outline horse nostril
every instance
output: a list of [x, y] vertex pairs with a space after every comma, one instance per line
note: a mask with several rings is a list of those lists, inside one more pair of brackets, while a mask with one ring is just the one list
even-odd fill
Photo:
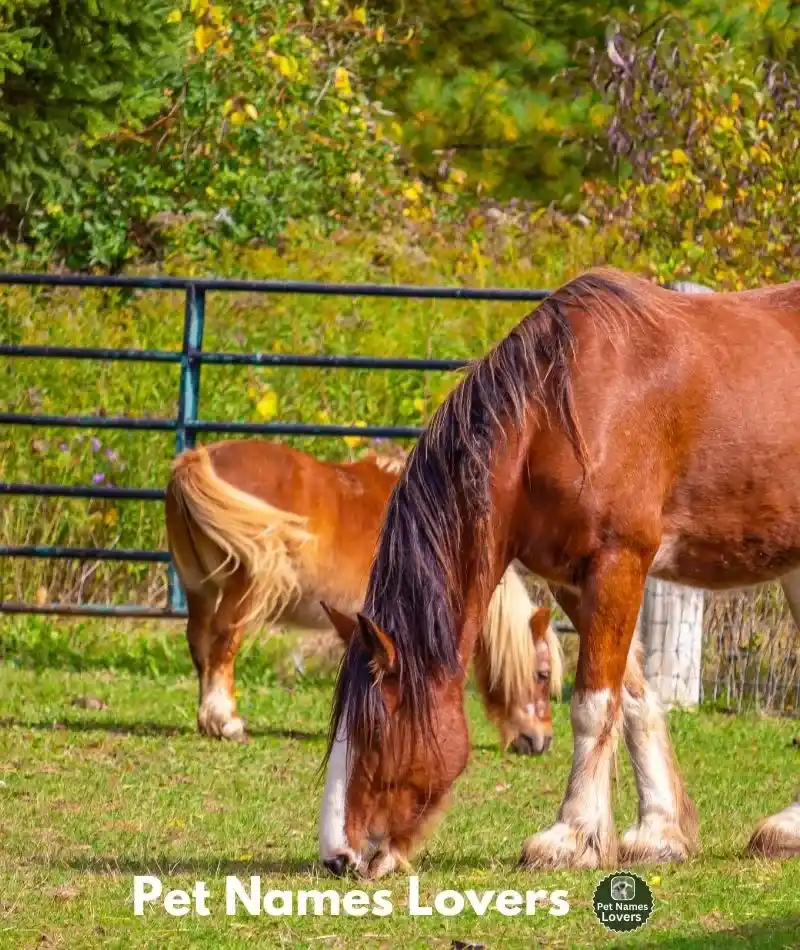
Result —
[[332, 858], [323, 862], [329, 872], [338, 877], [343, 877], [348, 868], [349, 864], [348, 858], [344, 855], [340, 854]]
[[549, 735], [544, 737], [542, 751], [545, 752], [551, 748], [552, 742], [552, 736]]
[[512, 744], [512, 747], [518, 754], [527, 756], [534, 754], [534, 745], [531, 737], [524, 734], [519, 734]]

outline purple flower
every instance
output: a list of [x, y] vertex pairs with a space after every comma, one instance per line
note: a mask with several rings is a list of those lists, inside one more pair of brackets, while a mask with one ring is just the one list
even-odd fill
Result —
[[96, 485], [102, 484], [105, 480], [105, 474], [101, 473], [95, 473], [92, 477], [92, 483]]
[[116, 462], [119, 457], [118, 452], [110, 448], [107, 448], [104, 454], [107, 459], [112, 462]]
[[65, 442], [61, 442], [59, 445], [59, 450], [62, 452], [68, 452], [69, 450], [69, 444]]
[[95, 437], [92, 437], [91, 442], [92, 451], [97, 452], [101, 449], [102, 445], [101, 441]]

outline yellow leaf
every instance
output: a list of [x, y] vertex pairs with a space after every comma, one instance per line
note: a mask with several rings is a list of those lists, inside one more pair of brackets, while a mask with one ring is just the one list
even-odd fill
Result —
[[662, 880], [661, 876], [655, 875], [650, 878], [649, 884], [654, 887], [660, 886]]
[[349, 75], [346, 69], [342, 67], [338, 67], [334, 73], [334, 86], [341, 96], [345, 97], [349, 97], [352, 93]]
[[366, 9], [362, 6], [354, 9], [351, 14], [351, 18], [363, 25], [365, 25], [366, 21]]
[[269, 389], [256, 405], [256, 411], [263, 419], [268, 420], [273, 418], [277, 415], [278, 407], [277, 394]]
[[222, 8], [218, 6], [210, 6], [208, 11], [212, 23], [218, 26], [222, 26], [224, 17]]
[[671, 159], [673, 164], [682, 165], [686, 165], [690, 164], [690, 159], [686, 152], [682, 149], [673, 149], [671, 153]]
[[221, 56], [226, 56], [231, 54], [233, 50], [233, 46], [229, 37], [221, 37], [216, 44], [216, 53]]
[[375, 34], [375, 38], [378, 43], [383, 43], [385, 38], [385, 28], [381, 25], [376, 29]]
[[116, 508], [112, 508], [107, 511], [104, 516], [103, 520], [105, 525], [110, 526], [116, 525], [119, 519], [119, 513]]
[[451, 168], [449, 172], [449, 177], [456, 185], [463, 185], [467, 177], [466, 172], [458, 168]]
[[426, 410], [426, 404], [424, 399], [420, 398], [416, 398], [413, 402], [414, 408], [422, 415], [424, 415]]
[[244, 108], [244, 110], [251, 119], [255, 121], [258, 117], [258, 113], [254, 105], [248, 103]]
[[724, 205], [724, 201], [723, 196], [712, 193], [708, 193], [704, 200], [705, 207], [710, 211], [720, 210]]
[[247, 387], [247, 397], [251, 400], [255, 400], [257, 394], [257, 390], [255, 386], [251, 385]]
[[209, 0], [191, 0], [190, 7], [191, 12], [198, 18], [202, 17], [208, 11], [210, 4]]
[[194, 32], [194, 39], [196, 47], [201, 54], [205, 52], [213, 43], [217, 36], [216, 32], [213, 28], [201, 25]]
[[170, 11], [167, 18], [167, 23], [177, 23], [181, 22], [182, 18], [182, 11], [176, 8]]
[[223, 111], [222, 109], [223, 116], [229, 115], [233, 109], [234, 105], [234, 99], [230, 98], [226, 100], [223, 106]]

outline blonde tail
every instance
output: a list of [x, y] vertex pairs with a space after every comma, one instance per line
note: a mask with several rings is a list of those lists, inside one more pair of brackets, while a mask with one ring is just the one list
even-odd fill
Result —
[[301, 593], [297, 562], [300, 550], [312, 537], [305, 528], [306, 519], [296, 514], [279, 509], [256, 497], [232, 486], [215, 473], [208, 451], [202, 447], [184, 452], [175, 460], [167, 491], [167, 522], [170, 547], [177, 570], [185, 586], [190, 589], [210, 584], [221, 589], [225, 580], [241, 569], [251, 582], [242, 600], [249, 599], [252, 608], [242, 622], [272, 622], [298, 599]]

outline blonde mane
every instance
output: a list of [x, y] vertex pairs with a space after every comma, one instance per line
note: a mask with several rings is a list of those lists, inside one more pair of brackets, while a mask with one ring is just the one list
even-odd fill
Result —
[[398, 450], [403, 454], [390, 456], [384, 455], [373, 455], [368, 458], [377, 468], [390, 474], [400, 475], [405, 467], [407, 461], [408, 453], [402, 450]]
[[[524, 582], [512, 565], [507, 570], [491, 598], [482, 636], [488, 660], [490, 688], [501, 690], [507, 708], [525, 704], [537, 669], [537, 661], [530, 624], [531, 618], [535, 609]], [[551, 669], [551, 692], [554, 697], [560, 697], [562, 691], [563, 655], [560, 643], [551, 625], [548, 625], [546, 640], [550, 653]]]

